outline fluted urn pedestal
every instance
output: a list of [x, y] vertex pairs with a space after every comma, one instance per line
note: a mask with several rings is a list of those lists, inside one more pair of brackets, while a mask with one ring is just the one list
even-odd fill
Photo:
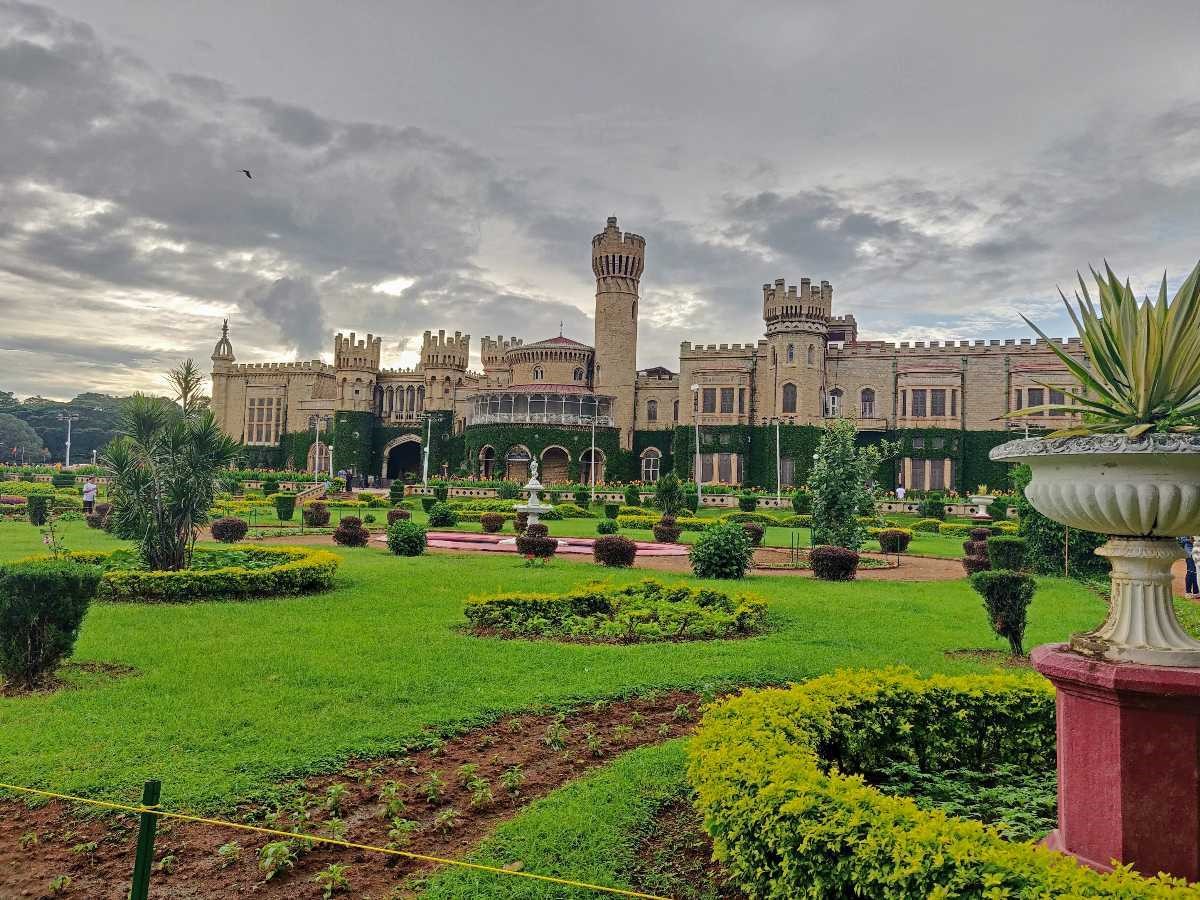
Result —
[[1037, 647], [1032, 654], [1034, 666], [1055, 684], [1058, 740], [1059, 827], [1045, 842], [1099, 869], [1118, 861], [1150, 875], [1162, 871], [1193, 880], [1200, 879], [1200, 645], [1178, 623], [1172, 602], [1171, 564], [1183, 555], [1175, 536], [1200, 533], [1200, 435], [1153, 434], [1136, 441], [1116, 436], [1019, 440], [994, 448], [991, 459], [1029, 464], [1033, 476], [1024, 494], [1040, 513], [1069, 527], [1110, 535], [1098, 552], [1112, 563], [1111, 605], [1105, 622], [1092, 631], [1072, 636], [1069, 644]]

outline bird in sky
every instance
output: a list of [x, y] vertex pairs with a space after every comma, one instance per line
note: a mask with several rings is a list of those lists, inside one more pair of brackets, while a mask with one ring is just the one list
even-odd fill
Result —
[[247, 178], [250, 179], [253, 177], [248, 169], [242, 169], [241, 172], [244, 173]]

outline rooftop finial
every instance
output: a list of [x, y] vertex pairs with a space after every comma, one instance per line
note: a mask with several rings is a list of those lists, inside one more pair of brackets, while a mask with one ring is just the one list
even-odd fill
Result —
[[560, 320], [560, 324], [559, 337], [563, 337], [563, 320]]

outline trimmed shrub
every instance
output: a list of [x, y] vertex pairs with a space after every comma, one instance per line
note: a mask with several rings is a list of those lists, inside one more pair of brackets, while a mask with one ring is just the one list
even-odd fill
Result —
[[604, 535], [615, 535], [618, 531], [618, 526], [617, 522], [611, 519], [605, 519], [597, 522], [597, 534]]
[[[617, 523], [620, 528], [651, 530], [661, 520], [656, 515], [644, 513], [640, 515], [618, 515]], [[685, 531], [702, 531], [713, 523], [713, 520], [687, 517], [676, 517], [674, 525]]]
[[807, 514], [801, 514], [784, 517], [778, 520], [778, 524], [783, 527], [794, 528], [807, 527], [811, 527], [812, 523], [812, 516]]
[[510, 594], [468, 599], [465, 614], [472, 627], [516, 636], [539, 635], [588, 638], [621, 643], [652, 641], [738, 637], [761, 632], [766, 625], [766, 602], [750, 595], [733, 595], [676, 584], [666, 585], [652, 579], [615, 589], [591, 583], [564, 595]]
[[575, 503], [569, 502], [563, 502], [554, 507], [554, 512], [562, 519], [572, 519], [593, 518], [594, 516], [586, 506], [581, 506]]
[[528, 524], [528, 513], [516, 513], [514, 520], [514, 531], [518, 533], [522, 533], [525, 531]]
[[654, 512], [643, 508], [639, 506], [621, 505], [618, 509], [618, 516], [630, 515], [637, 516], [655, 516]]
[[694, 491], [685, 491], [684, 496], [684, 505], [689, 511], [694, 513], [698, 511], [700, 502], [700, 495]]
[[445, 484], [436, 484], [432, 486], [434, 498], [440, 503], [446, 503], [449, 498], [449, 487]]
[[364, 525], [368, 525], [373, 524], [377, 521], [374, 513], [366, 513], [362, 518]]
[[38, 686], [74, 648], [80, 626], [99, 584], [101, 573], [100, 567], [61, 560], [35, 560], [0, 566], [0, 673], [11, 687], [26, 689]]
[[88, 527], [102, 529], [108, 531], [111, 527], [110, 519], [113, 507], [112, 503], [106, 502], [97, 502], [93, 508], [93, 512], [85, 516]]
[[387, 523], [389, 527], [399, 521], [411, 520], [411, 514], [407, 509], [396, 507], [388, 511], [387, 516]]
[[59, 471], [54, 473], [51, 477], [51, 485], [55, 488], [74, 488], [76, 483], [75, 476], [66, 472]]
[[428, 514], [428, 525], [433, 528], [446, 527], [452, 527], [458, 524], [457, 516], [454, 510], [447, 503], [439, 502], [434, 504], [427, 510]]
[[1026, 544], [1025, 539], [1015, 535], [1000, 535], [987, 538], [987, 553], [993, 570], [1002, 570], [1019, 571], [1023, 569]]
[[326, 503], [318, 501], [314, 501], [307, 504], [302, 507], [302, 519], [306, 527], [323, 527], [329, 524], [331, 516], [329, 508]]
[[792, 506], [793, 510], [796, 515], [811, 515], [812, 498], [810, 492], [802, 489], [794, 492], [791, 498]]
[[26, 509], [28, 518], [31, 524], [35, 526], [44, 525], [48, 517], [53, 499], [52, 495], [48, 493], [30, 493], [26, 499]]
[[278, 479], [274, 477], [267, 477], [262, 480], [261, 489], [264, 496], [268, 496], [279, 493], [280, 489], [280, 483]]
[[540, 522], [526, 525], [525, 531], [531, 536], [536, 537], [546, 537], [549, 533], [548, 526]]
[[636, 544], [627, 538], [616, 534], [596, 538], [593, 547], [593, 557], [595, 562], [604, 566], [617, 567], [629, 567], [633, 565], [637, 552]]
[[506, 520], [505, 516], [499, 513], [489, 512], [480, 515], [480, 522], [483, 532], [488, 533], [496, 533], [501, 531]]
[[604, 511], [605, 517], [611, 520], [615, 520], [619, 516], [620, 505], [613, 503], [606, 503], [604, 506]]
[[517, 551], [528, 559], [550, 559], [557, 550], [557, 540], [549, 536], [547, 526], [540, 523], [528, 525], [516, 540]]
[[740, 511], [745, 512], [752, 512], [756, 510], [758, 502], [758, 497], [753, 494], [744, 494], [738, 495], [738, 506]]
[[705, 529], [690, 549], [689, 556], [695, 576], [703, 578], [728, 579], [739, 579], [745, 576], [751, 565], [753, 557], [753, 547], [748, 536], [740, 524], [732, 522], [718, 522]]
[[761, 545], [765, 531], [764, 527], [760, 524], [753, 522], [743, 522], [742, 527], [750, 540], [753, 547], [757, 547]]
[[573, 491], [573, 500], [576, 505], [586, 511], [589, 509], [591, 502], [591, 494], [588, 489], [580, 488]]
[[427, 544], [426, 529], [414, 522], [403, 519], [390, 524], [387, 534], [387, 547], [396, 555], [411, 557], [420, 555], [425, 551]]
[[213, 539], [223, 543], [236, 543], [244, 538], [248, 530], [248, 524], [245, 520], [235, 517], [225, 517], [213, 521], [211, 525], [211, 531]]
[[814, 574], [818, 579], [834, 581], [845, 581], [854, 579], [859, 561], [859, 554], [846, 548], [827, 545], [822, 545], [813, 548], [810, 553], [810, 563]]
[[501, 481], [496, 485], [497, 498], [510, 500], [520, 497], [520, 485], [511, 481]]
[[1007, 499], [997, 498], [990, 503], [987, 508], [987, 513], [995, 520], [1002, 521], [1006, 519], [1009, 507], [1009, 503]]
[[639, 487], [635, 485], [627, 485], [624, 489], [624, 505], [631, 507], [641, 507], [640, 492]]
[[1035, 581], [1030, 575], [1012, 571], [980, 571], [971, 575], [971, 586], [982, 596], [992, 629], [998, 636], [1007, 640], [1013, 656], [1023, 656], [1023, 637], [1026, 625], [1027, 610], [1035, 591]]
[[1014, 535], [1019, 533], [1019, 524], [1011, 521], [1005, 521], [1001, 522], [994, 522], [990, 527], [992, 534]]
[[[947, 536], [960, 537], [966, 537], [970, 535], [973, 528], [971, 525], [959, 523], [943, 523], [938, 524], [937, 533]], [[924, 530], [918, 528], [914, 530]]]
[[934, 491], [929, 493], [921, 500], [920, 507], [920, 515], [923, 517], [944, 520], [945, 516], [945, 507], [946, 501], [945, 496], [940, 492]]
[[354, 516], [346, 516], [341, 519], [333, 534], [333, 540], [337, 545], [352, 547], [361, 547], [367, 545], [370, 535], [368, 530], [363, 527], [362, 520]]
[[933, 518], [923, 518], [912, 524], [912, 531], [919, 533], [927, 533], [936, 534], [940, 532], [940, 528], [943, 523], [939, 519]]
[[280, 522], [293, 520], [296, 503], [296, 495], [289, 493], [280, 493], [275, 495], [274, 500], [274, 505], [277, 517]]
[[748, 523], [753, 523], [765, 526], [775, 525], [779, 525], [779, 518], [765, 512], [743, 511], [724, 514], [719, 518], [723, 521], [730, 521], [743, 524]]
[[429, 513], [437, 502], [436, 497], [424, 495], [420, 497], [420, 503], [423, 510], [427, 513]]
[[973, 526], [970, 530], [969, 535], [973, 541], [982, 542], [986, 542], [991, 535], [991, 530], [990, 526]]
[[676, 519], [674, 516], [664, 515], [658, 521], [653, 524], [652, 529], [653, 534], [656, 541], [662, 543], [677, 543], [682, 530], [680, 526], [676, 524]]
[[740, 894], [753, 897], [1105, 897], [1140, 898], [1197, 895], [1183, 880], [1160, 876], [1146, 879], [1125, 869], [1103, 875], [1060, 853], [1033, 844], [1007, 841], [998, 828], [920, 808], [910, 797], [888, 796], [870, 786], [870, 776], [896, 762], [920, 761], [924, 770], [946, 771], [958, 768], [992, 771], [1011, 764], [1026, 770], [1052, 770], [1055, 758], [1054, 690], [1043, 678], [997, 674], [921, 679], [901, 669], [878, 672], [846, 672], [817, 678], [790, 688], [747, 692], [708, 708], [690, 747], [689, 775], [705, 825]]
[[905, 553], [913, 537], [913, 532], [907, 529], [897, 528], [887, 528], [879, 531], [878, 538], [882, 553]]
[[389, 487], [389, 491], [388, 498], [391, 503], [396, 504], [402, 502], [405, 498], [405, 493], [404, 486], [401, 480], [397, 479], [392, 481]]

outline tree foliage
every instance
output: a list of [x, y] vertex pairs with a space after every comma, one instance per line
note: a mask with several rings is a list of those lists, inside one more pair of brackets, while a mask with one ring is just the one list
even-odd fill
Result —
[[897, 444], [889, 442], [862, 447], [855, 447], [856, 427], [850, 419], [838, 419], [827, 425], [817, 446], [816, 456], [808, 481], [812, 511], [814, 544], [835, 546], [857, 551], [867, 539], [866, 527], [859, 521], [860, 510], [873, 506], [877, 490], [874, 480], [878, 466], [897, 452]]

